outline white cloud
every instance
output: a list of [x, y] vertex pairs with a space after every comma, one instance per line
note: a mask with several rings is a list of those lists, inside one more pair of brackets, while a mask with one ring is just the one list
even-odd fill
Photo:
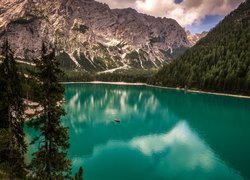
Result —
[[224, 16], [234, 9], [238, 4], [245, 0], [183, 0], [183, 2], [179, 4], [174, 3], [174, 0], [116, 0], [98, 0], [98, 1], [106, 3], [112, 8], [125, 8], [130, 7], [134, 8], [138, 11], [147, 14], [159, 17], [163, 17], [172, 18], [178, 21], [182, 26], [186, 26], [191, 25], [195, 23], [199, 23], [208, 15], [220, 15]]

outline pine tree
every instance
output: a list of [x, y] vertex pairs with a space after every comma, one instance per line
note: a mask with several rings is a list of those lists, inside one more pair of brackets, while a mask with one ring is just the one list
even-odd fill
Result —
[[42, 47], [42, 52], [41, 59], [35, 61], [37, 69], [36, 77], [39, 90], [37, 100], [41, 107], [41, 111], [38, 112], [38, 117], [29, 124], [40, 131], [40, 136], [36, 137], [33, 142], [38, 141], [39, 143], [38, 151], [34, 153], [34, 157], [31, 163], [31, 169], [34, 173], [35, 176], [39, 179], [62, 179], [69, 178], [71, 167], [71, 162], [67, 158], [67, 151], [69, 147], [68, 139], [69, 137], [66, 127], [63, 127], [60, 120], [61, 116], [65, 115], [64, 109], [62, 108], [64, 89], [62, 85], [57, 82], [62, 72], [59, 68], [59, 63], [55, 57], [55, 50], [48, 51], [44, 43]]
[[24, 109], [22, 96], [21, 89], [21, 85], [18, 72], [17, 71], [16, 63], [13, 56], [13, 52], [11, 51], [7, 39], [2, 48], [2, 52], [3, 60], [0, 66], [0, 90], [1, 94], [0, 99], [0, 127], [2, 134], [0, 152], [1, 150], [0, 159], [0, 167], [3, 166], [8, 169], [8, 173], [6, 172], [9, 179], [22, 179], [25, 175], [25, 170], [24, 155], [26, 152], [26, 145], [24, 139], [24, 134], [23, 129], [24, 121], [23, 117], [24, 113]]

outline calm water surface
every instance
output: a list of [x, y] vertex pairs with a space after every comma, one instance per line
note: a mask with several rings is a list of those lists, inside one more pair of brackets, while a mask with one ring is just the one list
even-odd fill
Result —
[[[83, 166], [85, 180], [152, 180], [181, 179], [250, 179], [250, 99], [243, 99], [230, 97], [200, 94], [185, 93], [180, 91], [137, 86], [98, 85], [90, 84], [70, 84], [65, 86], [65, 95], [66, 103], [65, 107], [67, 114], [63, 119], [63, 124], [69, 128], [71, 146], [69, 150], [69, 156], [73, 164], [73, 172], [76, 172], [79, 166]], [[28, 130], [28, 140], [32, 135], [32, 130]], [[30, 147], [29, 154], [33, 151], [34, 147]], [[120, 124], [114, 121], [120, 119]]]

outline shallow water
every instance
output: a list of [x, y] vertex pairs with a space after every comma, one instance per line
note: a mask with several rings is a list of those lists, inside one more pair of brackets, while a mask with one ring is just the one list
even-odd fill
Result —
[[[65, 96], [66, 102], [65, 107], [67, 114], [63, 119], [63, 124], [69, 128], [71, 146], [69, 150], [69, 156], [73, 164], [73, 172], [76, 172], [79, 166], [83, 166], [85, 180], [142, 180], [189, 179], [250, 179], [250, 99], [245, 99], [222, 96], [188, 93], [180, 91], [154, 88], [141, 86], [127, 86], [96, 84], [67, 84], [65, 88]], [[33, 134], [33, 130], [27, 130], [28, 138]], [[29, 155], [35, 147], [30, 147]]]

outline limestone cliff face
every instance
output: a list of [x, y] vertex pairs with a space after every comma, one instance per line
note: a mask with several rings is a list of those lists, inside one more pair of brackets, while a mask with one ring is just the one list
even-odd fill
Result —
[[144, 69], [157, 68], [172, 60], [174, 51], [181, 48], [186, 48], [190, 46], [185, 30], [173, 19], [161, 18], [157, 18], [139, 13], [132, 9], [110, 9], [108, 5], [97, 2], [93, 0], [1, 0], [0, 5], [0, 42], [3, 42], [3, 38], [7, 36], [14, 51], [17, 58], [26, 60], [33, 58], [38, 57], [40, 52], [42, 41], [55, 43], [60, 51], [59, 57], [62, 64], [65, 68], [76, 69], [80, 69], [88, 71], [105, 71], [111, 69], [139, 68]]
[[201, 33], [197, 33], [193, 34], [189, 31], [186, 31], [188, 40], [189, 41], [191, 46], [193, 46], [201, 39], [205, 37], [205, 36], [209, 33], [205, 31]]

